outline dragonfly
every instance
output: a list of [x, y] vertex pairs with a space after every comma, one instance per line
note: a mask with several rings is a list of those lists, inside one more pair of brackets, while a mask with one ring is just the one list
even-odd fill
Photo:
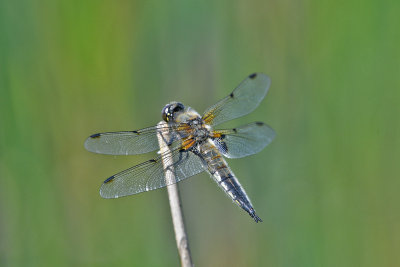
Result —
[[[236, 204], [250, 215], [257, 222], [263, 222], [257, 214], [246, 192], [228, 165], [224, 157], [229, 158], [242, 158], [259, 152], [272, 142], [276, 134], [272, 128], [263, 122], [254, 122], [236, 128], [215, 130], [214, 127], [228, 121], [247, 115], [256, 109], [267, 94], [270, 84], [270, 78], [262, 73], [253, 73], [245, 79], [227, 96], [206, 110], [202, 116], [192, 108], [175, 101], [168, 104], [162, 109], [163, 124], [138, 130], [128, 131], [96, 133], [87, 138], [84, 145], [88, 151], [101, 154], [114, 155], [135, 155], [159, 150], [159, 144], [157, 136], [160, 132], [169, 133], [163, 138], [169, 148], [161, 154], [160, 150], [156, 157], [111, 176], [104, 181], [100, 189], [100, 195], [104, 198], [117, 198], [157, 189], [165, 187], [205, 171], [209, 173], [218, 185], [232, 200]], [[166, 179], [165, 170], [170, 167], [176, 179], [172, 180]]]

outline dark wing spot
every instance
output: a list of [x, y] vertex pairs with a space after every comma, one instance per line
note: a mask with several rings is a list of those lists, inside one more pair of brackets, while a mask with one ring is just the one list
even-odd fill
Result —
[[221, 134], [220, 138], [223, 139], [227, 136], [225, 134]]
[[234, 128], [232, 129], [234, 133], [237, 133], [237, 130], [238, 129]]
[[256, 122], [256, 125], [259, 126], [263, 126], [265, 124], [262, 122]]
[[225, 142], [221, 140], [223, 139], [219, 138], [217, 139], [215, 139], [215, 143], [217, 147], [222, 153], [226, 154], [228, 152], [228, 148]]
[[94, 134], [89, 137], [91, 138], [98, 138], [102, 135], [99, 133], [95, 134]]
[[153, 162], [153, 163], [157, 161], [154, 159], [150, 159], [149, 162]]
[[248, 76], [250, 77], [248, 78], [252, 79], [256, 78], [257, 74], [258, 73], [254, 73]]
[[234, 96], [233, 91], [230, 95], [231, 98], [235, 97]]
[[112, 176], [108, 178], [104, 181], [104, 185], [105, 184], [112, 182], [113, 182], [113, 181], [115, 177], [116, 176]]
[[139, 134], [138, 131], [134, 131], [136, 130], [130, 132], [133, 132], [131, 133]]

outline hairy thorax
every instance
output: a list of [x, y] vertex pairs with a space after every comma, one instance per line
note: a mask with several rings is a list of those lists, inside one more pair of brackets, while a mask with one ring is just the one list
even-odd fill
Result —
[[177, 123], [178, 122], [187, 124], [189, 127], [191, 132], [190, 134], [197, 144], [201, 144], [207, 140], [210, 136], [211, 128], [210, 126], [204, 123], [204, 121], [198, 113], [193, 109], [189, 107], [188, 107], [185, 113], [178, 114], [176, 118]]
[[204, 123], [204, 121], [199, 117], [194, 119], [193, 119], [188, 122], [193, 131], [193, 136], [194, 140], [198, 143], [203, 143], [206, 139], [210, 137], [210, 127]]

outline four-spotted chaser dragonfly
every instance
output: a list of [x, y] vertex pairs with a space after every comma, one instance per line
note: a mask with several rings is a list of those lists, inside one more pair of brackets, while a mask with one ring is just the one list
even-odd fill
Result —
[[[254, 154], [259, 152], [272, 141], [275, 136], [274, 130], [262, 122], [256, 122], [232, 129], [214, 130], [213, 127], [227, 121], [249, 114], [257, 107], [266, 95], [270, 85], [270, 79], [267, 75], [260, 73], [254, 73], [249, 76], [230, 94], [206, 110], [203, 116], [191, 108], [177, 102], [171, 102], [162, 109], [162, 116], [168, 129], [162, 129], [157, 126], [131, 131], [98, 133], [90, 136], [85, 142], [85, 148], [89, 151], [96, 153], [114, 155], [134, 155], [154, 151], [159, 149], [157, 133], [162, 130], [166, 130], [170, 133], [166, 140], [170, 151], [159, 155], [155, 158], [132, 167], [112, 176], [105, 180], [100, 189], [100, 195], [104, 198], [116, 198], [135, 194], [164, 187], [172, 183], [177, 182], [202, 172], [207, 171], [222, 189], [237, 205], [243, 209], [257, 222], [262, 221], [257, 215], [246, 193], [222, 156], [229, 158], [239, 158]], [[165, 160], [167, 165], [173, 167], [176, 181], [168, 181], [164, 176]]]

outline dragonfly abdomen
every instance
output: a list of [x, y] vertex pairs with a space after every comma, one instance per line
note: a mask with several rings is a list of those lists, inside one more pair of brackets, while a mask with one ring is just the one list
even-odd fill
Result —
[[203, 151], [204, 159], [206, 161], [209, 173], [211, 174], [213, 178], [224, 191], [236, 204], [247, 212], [257, 222], [262, 220], [257, 216], [249, 198], [241, 185], [236, 177], [218, 151], [214, 146], [210, 146]]

